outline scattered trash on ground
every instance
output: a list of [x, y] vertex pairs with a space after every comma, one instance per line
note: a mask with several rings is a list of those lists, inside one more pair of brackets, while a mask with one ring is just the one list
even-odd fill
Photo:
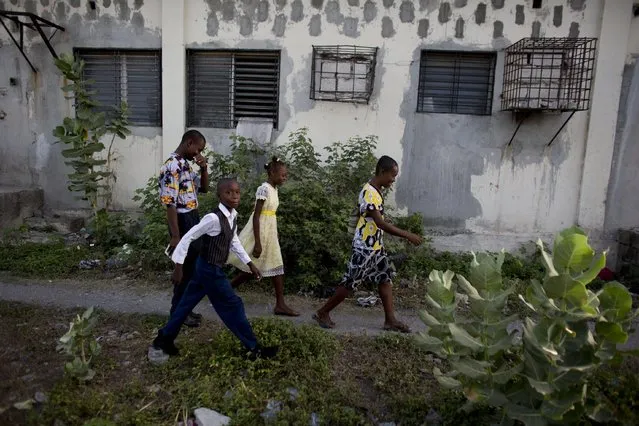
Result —
[[359, 306], [366, 307], [370, 307], [374, 306], [380, 301], [379, 297], [378, 297], [374, 295], [369, 295], [371, 296], [357, 298], [357, 303]]

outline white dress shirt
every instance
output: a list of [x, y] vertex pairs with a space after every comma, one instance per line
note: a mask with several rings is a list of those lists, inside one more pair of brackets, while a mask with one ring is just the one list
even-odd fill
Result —
[[[219, 235], [222, 231], [218, 216], [214, 213], [209, 213], [203, 217], [199, 223], [193, 227], [183, 236], [173, 252], [172, 257], [173, 262], [177, 264], [183, 264], [187, 254], [189, 246], [193, 241], [206, 234], [212, 237]], [[251, 260], [242, 245], [239, 239], [236, 230], [231, 242], [230, 250], [237, 255], [244, 264], [248, 264]], [[234, 209], [230, 209], [220, 203], [218, 207], [227, 219], [231, 229], [238, 213]]]

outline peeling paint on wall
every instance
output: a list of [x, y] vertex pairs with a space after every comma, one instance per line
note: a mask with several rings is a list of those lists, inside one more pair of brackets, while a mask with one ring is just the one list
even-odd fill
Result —
[[420, 19], [419, 22], [417, 31], [420, 38], [425, 38], [428, 36], [429, 24], [429, 20], [427, 19]]
[[443, 24], [447, 22], [451, 19], [452, 13], [450, 3], [446, 2], [444, 2], [440, 5], [438, 17], [439, 22]]
[[321, 26], [321, 14], [317, 14], [313, 16], [312, 17], [309, 23], [309, 33], [312, 37], [316, 37], [320, 35], [322, 31]]
[[568, 37], [573, 38], [578, 38], [580, 33], [580, 30], [579, 23], [575, 22], [572, 22], [570, 26]]
[[402, 1], [400, 8], [400, 19], [402, 23], [409, 23], [414, 21], [415, 17], [415, 13], [414, 6], [412, 1]]
[[484, 3], [479, 3], [476, 8], [474, 16], [475, 16], [475, 24], [480, 25], [486, 22], [486, 4]]
[[302, 0], [294, 0], [291, 5], [291, 21], [294, 22], [301, 22], [304, 18], [304, 8]]
[[559, 27], [562, 25], [563, 15], [563, 6], [559, 5], [561, 6], [555, 6], [553, 10], [553, 24], [555, 27]]
[[394, 36], [395, 32], [392, 19], [389, 17], [385, 16], [382, 20], [382, 29], [381, 34], [383, 38], [389, 38]]
[[377, 14], [377, 7], [373, 1], [369, 0], [364, 4], [364, 18], [365, 22], [369, 23], [371, 22], [376, 18]]

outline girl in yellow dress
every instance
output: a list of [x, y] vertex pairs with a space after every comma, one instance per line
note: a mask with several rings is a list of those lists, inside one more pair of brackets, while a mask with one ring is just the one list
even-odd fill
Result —
[[[284, 300], [284, 271], [283, 260], [278, 239], [276, 211], [279, 204], [277, 187], [286, 182], [288, 176], [286, 164], [276, 157], [271, 160], [265, 167], [268, 174], [268, 180], [259, 187], [256, 192], [256, 200], [254, 211], [239, 236], [242, 245], [250, 256], [253, 263], [261, 272], [263, 277], [271, 277], [276, 297], [276, 304], [274, 310], [274, 315], [299, 316], [299, 313], [288, 307]], [[252, 275], [244, 263], [240, 261], [238, 257], [231, 253], [228, 263], [240, 270], [240, 274], [235, 277], [231, 283], [234, 288], [251, 279]]]

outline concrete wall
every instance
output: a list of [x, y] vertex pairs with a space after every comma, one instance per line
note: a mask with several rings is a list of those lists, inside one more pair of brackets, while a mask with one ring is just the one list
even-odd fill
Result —
[[[67, 116], [72, 114], [72, 106], [63, 96], [61, 89], [63, 82], [47, 48], [34, 30], [24, 30], [28, 57], [39, 73], [33, 72], [3, 28], [0, 28], [0, 110], [7, 114], [0, 121], [0, 153], [6, 161], [0, 162], [0, 180], [4, 185], [29, 186], [36, 185], [44, 189], [46, 207], [55, 209], [84, 206], [67, 190], [66, 175], [70, 170], [64, 164], [60, 153], [62, 146], [56, 143], [51, 131]], [[51, 41], [57, 53], [71, 53], [74, 48], [82, 47], [97, 48], [161, 48], [161, 9], [158, 2], [134, 0], [98, 0], [96, 10], [92, 10], [86, 0], [55, 1], [51, 0], [2, 0], [0, 10], [15, 10], [32, 12], [64, 27], [66, 32], [58, 32]], [[162, 156], [161, 128], [132, 128], [132, 135], [126, 140], [116, 140], [115, 147], [117, 152], [116, 183], [114, 190], [115, 207], [126, 208], [135, 206], [131, 199], [136, 188], [143, 186], [149, 176], [155, 173]], [[18, 85], [10, 86], [10, 78], [16, 78]]]
[[606, 214], [606, 229], [612, 231], [621, 228], [630, 228], [639, 226], [639, 143], [639, 80], [639, 17], [634, 17], [632, 23], [628, 46], [627, 59], [623, 74], [622, 91], [619, 107], [619, 117], [616, 130], [614, 157], [608, 195]]
[[[156, 171], [164, 156], [174, 149], [185, 126], [185, 48], [281, 49], [279, 128], [274, 130], [274, 140], [282, 144], [292, 130], [305, 126], [319, 148], [354, 135], [379, 135], [379, 151], [401, 161], [399, 182], [391, 200], [402, 210], [422, 212], [429, 226], [498, 237], [494, 241], [497, 246], [534, 235], [549, 233], [581, 221], [590, 229], [603, 230], [603, 208], [611, 165], [596, 166], [596, 143], [588, 144], [588, 137], [599, 138], [594, 128], [615, 126], [621, 79], [626, 43], [616, 48], [611, 41], [630, 27], [632, 0], [544, 0], [542, 9], [532, 9], [532, 1], [426, 0], [303, 0], [187, 0], [98, 0], [96, 11], [91, 11], [86, 0], [28, 0], [23, 8], [17, 2], [3, 0], [0, 8], [30, 9], [67, 27], [67, 32], [53, 38], [59, 53], [77, 47], [163, 47], [163, 129], [134, 129], [134, 136], [118, 145], [120, 153], [116, 199], [120, 206], [132, 208], [131, 193]], [[606, 71], [598, 75], [600, 106], [615, 115], [578, 113], [550, 147], [545, 147], [566, 116], [533, 117], [523, 125], [510, 147], [506, 146], [517, 124], [510, 114], [499, 112], [503, 65], [501, 49], [525, 37], [600, 37], [603, 25], [609, 34], [598, 60]], [[12, 166], [0, 162], [0, 177], [44, 186], [47, 205], [71, 205], [72, 199], [65, 191], [65, 170], [49, 132], [68, 111], [68, 104], [62, 99], [52, 59], [35, 39], [30, 54], [41, 71], [35, 79], [14, 46], [0, 32], [0, 87], [6, 87], [8, 94], [0, 97], [0, 109], [7, 110], [7, 117], [0, 121], [3, 154], [17, 160]], [[492, 116], [415, 113], [420, 49], [498, 51]], [[344, 44], [379, 47], [374, 92], [369, 105], [311, 101], [309, 97], [312, 45]], [[223, 151], [228, 144], [229, 129], [202, 129], [214, 149]], [[590, 179], [603, 181], [603, 188], [581, 188]], [[8, 77], [19, 76], [21, 87], [8, 87]], [[454, 244], [477, 244], [466, 238]], [[612, 158], [613, 130], [608, 151]]]

